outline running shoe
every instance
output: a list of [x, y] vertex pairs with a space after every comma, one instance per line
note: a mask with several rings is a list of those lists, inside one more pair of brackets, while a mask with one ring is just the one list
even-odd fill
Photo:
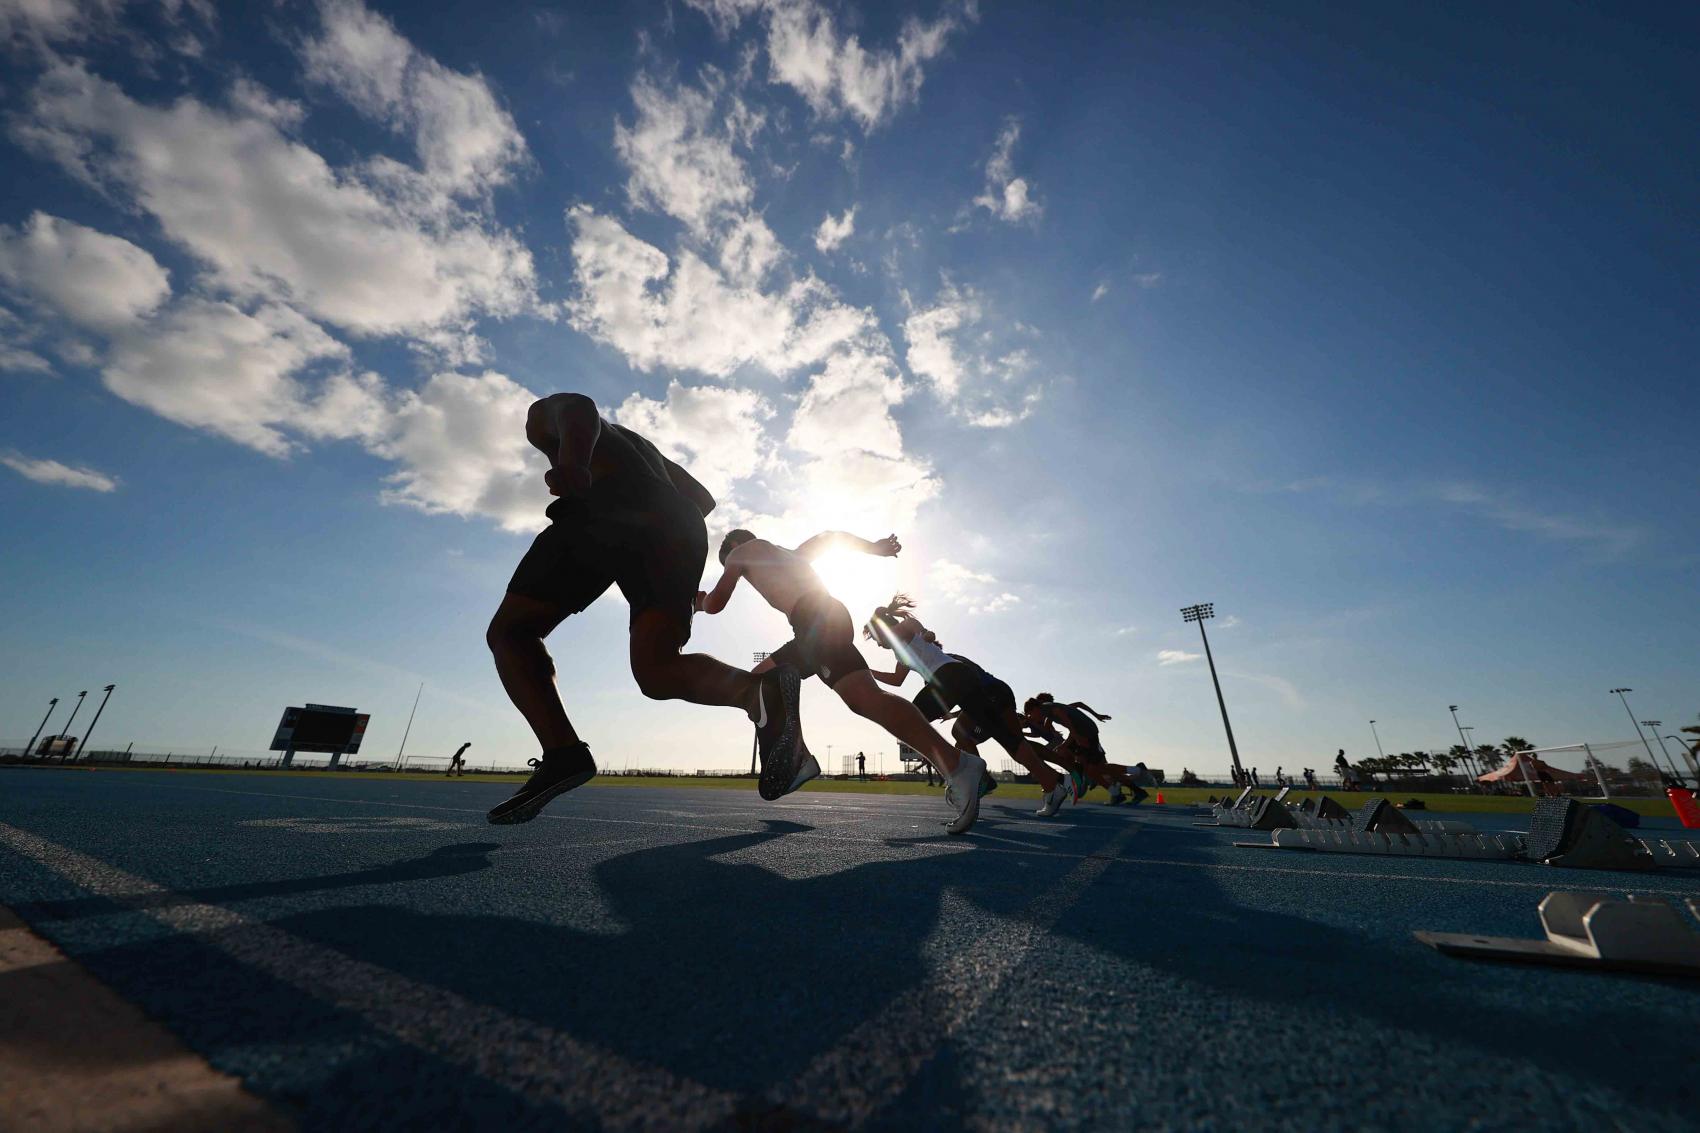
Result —
[[532, 820], [550, 800], [559, 795], [584, 784], [594, 776], [596, 768], [587, 744], [581, 743], [544, 752], [541, 758], [527, 761], [536, 769], [524, 785], [512, 796], [488, 812], [487, 821], [491, 824], [519, 824]]
[[977, 820], [980, 802], [978, 787], [985, 770], [985, 763], [979, 756], [961, 752], [957, 770], [949, 779], [956, 798], [966, 800], [955, 818], [946, 827], [948, 833], [954, 835], [965, 834]]
[[982, 798], [998, 789], [998, 781], [988, 770], [982, 774], [979, 791]]
[[1148, 792], [1137, 786], [1132, 789], [1132, 796], [1129, 801], [1129, 805], [1137, 806], [1145, 801], [1149, 796]]
[[1119, 782], [1111, 785], [1109, 796], [1109, 805], [1114, 806], [1118, 806], [1122, 805], [1127, 801], [1124, 797]]
[[821, 769], [816, 759], [805, 747], [802, 751], [802, 757], [799, 764], [797, 776], [792, 782], [786, 793], [790, 793], [796, 791], [809, 781], [819, 776]]
[[1083, 773], [1077, 770], [1069, 773], [1068, 779], [1071, 785], [1072, 801], [1077, 802], [1092, 788]]
[[1054, 816], [1060, 809], [1064, 802], [1070, 798], [1071, 786], [1069, 779], [1063, 777], [1052, 790], [1045, 795], [1043, 803], [1036, 813], [1037, 817], [1046, 818]]
[[798, 671], [790, 665], [781, 665], [762, 675], [758, 691], [757, 708], [753, 718], [761, 760], [761, 770], [758, 791], [763, 799], [771, 801], [781, 797], [797, 785], [804, 751], [798, 710], [800, 679]]
[[1128, 768], [1129, 773], [1135, 784], [1140, 787], [1153, 787], [1157, 786], [1155, 778], [1147, 768], [1144, 762], [1140, 762]]

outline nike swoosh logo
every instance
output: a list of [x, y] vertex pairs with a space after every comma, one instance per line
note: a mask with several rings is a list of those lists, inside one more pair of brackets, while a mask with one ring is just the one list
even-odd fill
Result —
[[756, 722], [756, 726], [758, 730], [765, 728], [768, 720], [767, 709], [765, 702], [765, 687], [758, 690], [758, 702], [759, 716]]

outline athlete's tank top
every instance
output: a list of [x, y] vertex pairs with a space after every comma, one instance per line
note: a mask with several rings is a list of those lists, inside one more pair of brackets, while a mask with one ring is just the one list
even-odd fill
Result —
[[909, 667], [921, 673], [930, 682], [938, 670], [949, 664], [957, 662], [957, 658], [945, 652], [935, 643], [921, 635], [917, 635], [905, 645], [903, 659]]

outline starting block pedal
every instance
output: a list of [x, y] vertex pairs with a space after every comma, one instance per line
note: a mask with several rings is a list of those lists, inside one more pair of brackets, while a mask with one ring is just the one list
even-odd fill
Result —
[[1627, 900], [1596, 892], [1553, 891], [1537, 907], [1546, 939], [1540, 940], [1417, 931], [1416, 939], [1445, 953], [1464, 957], [1700, 977], [1700, 900], [1687, 898], [1685, 914], [1673, 900], [1631, 895]]
[[1351, 818], [1350, 812], [1338, 802], [1324, 795], [1319, 800], [1315, 809], [1316, 817], [1326, 819], [1349, 822]]

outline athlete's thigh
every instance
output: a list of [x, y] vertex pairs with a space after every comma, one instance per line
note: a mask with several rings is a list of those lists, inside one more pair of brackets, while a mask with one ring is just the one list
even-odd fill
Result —
[[515, 632], [539, 638], [547, 637], [572, 611], [559, 603], [512, 591], [505, 593], [491, 621], [491, 630]]

